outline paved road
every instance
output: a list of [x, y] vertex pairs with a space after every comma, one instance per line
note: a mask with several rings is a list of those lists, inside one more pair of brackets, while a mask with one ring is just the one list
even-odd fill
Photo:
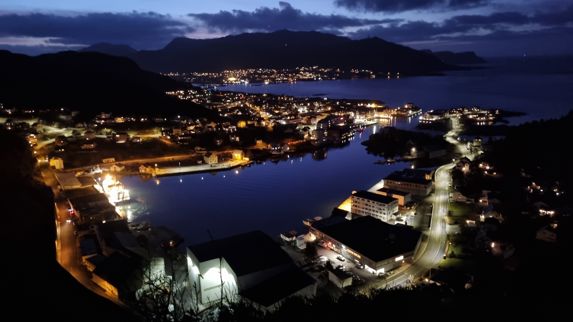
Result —
[[[454, 163], [448, 163], [438, 168], [435, 173], [434, 184], [435, 189], [434, 193], [431, 197], [433, 206], [430, 226], [427, 232], [423, 236], [412, 264], [399, 268], [391, 275], [383, 280], [367, 284], [361, 291], [367, 293], [370, 289], [387, 288], [407, 285], [415, 279], [422, 276], [432, 268], [436, 267], [443, 258], [446, 250], [447, 237], [446, 228], [446, 218], [449, 206], [449, 195], [451, 183], [451, 170], [454, 166]], [[457, 152], [471, 159], [474, 157], [463, 143], [458, 141], [457, 138], [462, 129], [462, 126], [457, 118], [452, 118], [452, 129], [444, 135], [446, 141], [456, 146]]]
[[[61, 266], [65, 269], [79, 282], [85, 287], [95, 293], [110, 300], [119, 305], [124, 305], [107, 293], [93, 282], [89, 273], [81, 263], [81, 257], [77, 243], [73, 224], [67, 222], [68, 216], [66, 203], [61, 201], [55, 203], [56, 211], [57, 238], [56, 242], [57, 252], [57, 260]], [[45, 184], [51, 187], [57, 200], [60, 193], [57, 188], [57, 184], [51, 170], [43, 170], [42, 174]]]

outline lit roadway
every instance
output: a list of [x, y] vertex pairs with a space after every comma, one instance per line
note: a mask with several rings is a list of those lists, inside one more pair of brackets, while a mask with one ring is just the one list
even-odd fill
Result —
[[[451, 183], [451, 175], [450, 171], [454, 167], [454, 163], [449, 163], [439, 167], [435, 172], [434, 185], [434, 192], [431, 197], [433, 204], [430, 226], [428, 230], [423, 235], [416, 253], [414, 256], [412, 264], [403, 266], [399, 268], [392, 274], [383, 280], [376, 280], [363, 286], [361, 292], [367, 292], [372, 289], [402, 286], [406, 285], [412, 282], [417, 278], [422, 276], [432, 268], [436, 267], [445, 255], [447, 239], [446, 226], [446, 217], [448, 213], [449, 203], [449, 195]], [[458, 135], [462, 129], [458, 118], [451, 118], [452, 124], [452, 128], [444, 137], [447, 142], [456, 145], [457, 151], [471, 159], [474, 157], [469, 152], [465, 145], [457, 140]]]
[[[81, 257], [75, 234], [74, 224], [66, 222], [68, 218], [67, 209], [67, 204], [63, 201], [55, 201], [56, 219], [56, 225], [57, 233], [56, 248], [57, 260], [61, 266], [65, 269], [80, 283], [85, 287], [95, 293], [110, 300], [119, 305], [124, 305], [108, 294], [91, 280], [90, 274], [87, 270], [81, 263]], [[43, 170], [41, 173], [45, 183], [52, 188], [56, 200], [59, 199], [60, 192], [53, 174], [50, 170]]]

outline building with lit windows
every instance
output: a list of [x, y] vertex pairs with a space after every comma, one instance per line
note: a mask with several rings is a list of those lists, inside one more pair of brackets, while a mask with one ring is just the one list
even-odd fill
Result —
[[365, 269], [373, 274], [383, 274], [398, 267], [411, 260], [418, 247], [421, 233], [406, 226], [388, 224], [369, 216], [359, 217], [352, 220], [348, 220], [340, 216], [333, 216], [322, 220], [314, 222], [310, 228], [310, 233], [318, 239], [319, 244], [336, 252], [357, 263], [364, 265]]
[[393, 172], [384, 179], [384, 188], [408, 192], [416, 196], [427, 196], [431, 191], [433, 186], [432, 179], [433, 171], [421, 169], [404, 169], [404, 170]]
[[367, 191], [359, 191], [351, 195], [351, 210], [352, 214], [364, 216], [370, 216], [383, 221], [389, 221], [398, 212], [398, 200], [391, 197]]
[[245, 300], [264, 310], [271, 310], [277, 307], [287, 297], [298, 295], [311, 298], [316, 292], [316, 281], [296, 266], [287, 253], [274, 241], [260, 230], [187, 247], [187, 260], [191, 293], [194, 298], [192, 302], [200, 309], [208, 307], [221, 301], [230, 302]]
[[385, 196], [391, 197], [398, 200], [398, 205], [400, 206], [404, 206], [409, 203], [411, 202], [411, 195], [409, 192], [396, 190], [385, 188], [379, 188], [376, 193]]

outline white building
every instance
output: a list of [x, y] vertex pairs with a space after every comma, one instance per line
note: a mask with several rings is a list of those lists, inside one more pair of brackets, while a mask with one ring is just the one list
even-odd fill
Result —
[[259, 231], [255, 231], [188, 247], [187, 260], [189, 275], [189, 281], [195, 309], [203, 309], [222, 300], [227, 303], [236, 301], [240, 299], [249, 301], [262, 310], [271, 310], [277, 307], [287, 297], [298, 295], [306, 297], [314, 296], [316, 292], [316, 281], [297, 267], [289, 256], [270, 237]]
[[364, 216], [371, 216], [375, 218], [386, 222], [394, 218], [395, 215], [398, 211], [398, 200], [390, 197], [367, 191], [358, 191], [351, 196], [351, 212], [354, 214]]

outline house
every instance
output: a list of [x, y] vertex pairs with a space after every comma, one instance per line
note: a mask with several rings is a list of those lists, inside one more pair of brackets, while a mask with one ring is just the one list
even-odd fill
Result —
[[233, 150], [232, 153], [232, 159], [235, 160], [243, 160], [244, 156], [244, 154], [242, 150]]
[[205, 308], [224, 300], [232, 302], [242, 299], [252, 303], [257, 307], [264, 310], [273, 310], [287, 297], [298, 295], [307, 297], [316, 295], [316, 281], [298, 268], [284, 250], [268, 236], [259, 230], [187, 247], [187, 259], [190, 285], [195, 302], [199, 304], [199, 308]]
[[119, 132], [115, 134], [114, 137], [116, 143], [121, 144], [125, 143], [129, 140], [129, 136], [128, 133], [124, 132]]
[[204, 162], [207, 164], [214, 165], [212, 164], [217, 164], [219, 160], [218, 159], [218, 155], [215, 153], [206, 153], [204, 156]]
[[140, 174], [146, 174], [155, 175], [156, 171], [157, 168], [151, 166], [141, 165], [140, 165], [138, 169]]
[[465, 157], [460, 158], [456, 164], [456, 169], [465, 172], [469, 171], [471, 164], [471, 160], [468, 158], [464, 156]]
[[50, 166], [57, 170], [63, 170], [64, 168], [64, 162], [62, 158], [58, 157], [52, 157], [51, 159], [50, 157], [49, 164]]
[[114, 172], [120, 172], [124, 170], [125, 168], [126, 167], [118, 164], [113, 164], [113, 165], [109, 167], [109, 171]]
[[84, 133], [84, 138], [87, 140], [92, 140], [96, 138], [96, 132], [92, 130], [86, 130]]

